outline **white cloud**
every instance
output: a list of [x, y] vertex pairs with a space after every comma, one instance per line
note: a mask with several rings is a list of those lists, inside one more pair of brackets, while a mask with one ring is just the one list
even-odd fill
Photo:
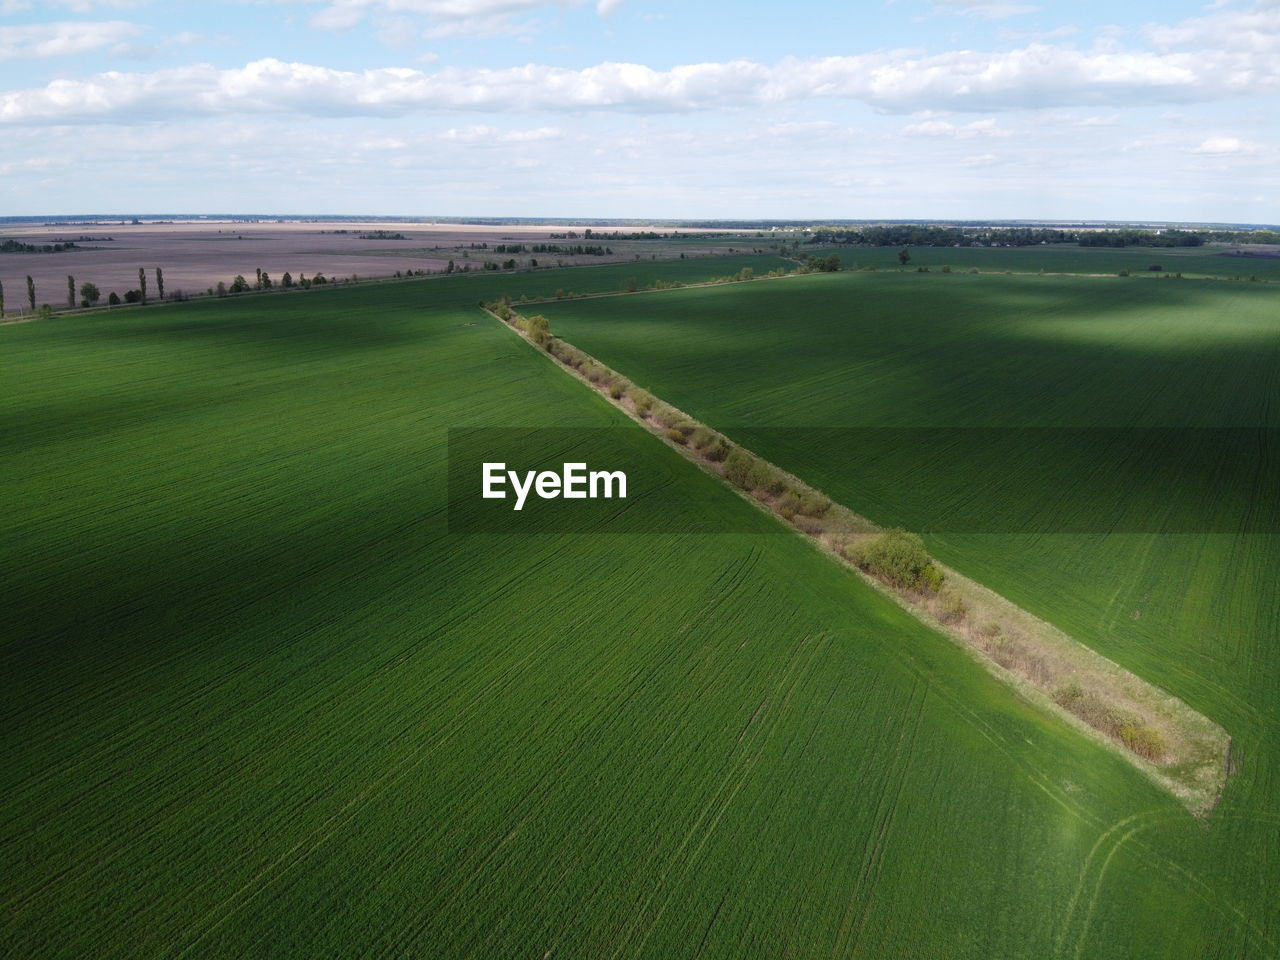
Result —
[[486, 125], [473, 125], [461, 128], [450, 128], [440, 133], [440, 139], [453, 143], [489, 145], [516, 143], [530, 143], [561, 139], [564, 133], [559, 128], [547, 127], [524, 130], [503, 130]]
[[1000, 127], [995, 119], [989, 118], [959, 125], [943, 120], [928, 120], [906, 125], [901, 132], [912, 136], [941, 137], [960, 139], [968, 139], [976, 137], [1006, 137], [1011, 135], [1011, 131]]
[[1216, 50], [1260, 54], [1280, 54], [1280, 4], [1272, 0], [1263, 0], [1248, 10], [1225, 10], [1202, 17], [1188, 19], [1172, 25], [1151, 24], [1144, 27], [1143, 33], [1158, 50], [1208, 47]]
[[624, 0], [597, 0], [596, 11], [600, 16], [610, 16], [620, 8]]
[[1224, 136], [1213, 136], [1205, 139], [1192, 151], [1196, 153], [1214, 155], [1245, 154], [1257, 153], [1262, 149], [1261, 145], [1255, 142], [1234, 137]]
[[118, 43], [141, 32], [137, 25], [120, 21], [91, 22], [87, 21], [65, 21], [50, 23], [0, 27], [0, 61], [21, 59], [76, 55]]
[[[57, 80], [44, 87], [0, 93], [0, 121], [15, 123], [90, 121], [126, 122], [171, 114], [294, 112], [311, 115], [387, 115], [454, 110], [506, 112], [603, 110], [657, 113], [758, 106], [818, 99], [857, 100], [884, 111], [907, 112], [924, 109], [981, 112], [1078, 105], [1118, 105], [1207, 102], [1280, 88], [1280, 58], [1217, 51], [1086, 53], [1072, 49], [1037, 44], [1000, 54], [963, 51], [924, 56], [889, 53], [783, 61], [770, 65], [747, 60], [691, 64], [660, 71], [638, 64], [608, 62], [577, 70], [536, 64], [499, 69], [445, 69], [435, 73], [409, 68], [383, 68], [355, 72], [267, 58], [231, 70], [198, 65], [149, 73], [105, 73], [86, 80]], [[96, 29], [38, 36], [0, 34], [0, 50], [52, 52], [91, 48], [134, 29], [125, 23], [106, 30]]]
[[[0, 123], [135, 122], [183, 116], [280, 113], [314, 116], [388, 116], [449, 111], [667, 113], [765, 107], [815, 100], [855, 100], [883, 112], [917, 114], [904, 134], [959, 138], [1005, 135], [994, 119], [957, 124], [947, 113], [1082, 107], [1154, 107], [1214, 102], [1231, 97], [1265, 95], [1280, 88], [1280, 3], [1269, 0], [1246, 10], [1228, 9], [1169, 26], [1144, 28], [1144, 34], [1158, 49], [1124, 48], [1118, 43], [1090, 50], [1038, 42], [1002, 52], [962, 50], [933, 54], [906, 50], [761, 63], [745, 59], [680, 65], [663, 71], [642, 64], [607, 62], [577, 70], [541, 64], [489, 69], [386, 68], [352, 71], [267, 58], [226, 70], [203, 64], [152, 72], [111, 72], [83, 79], [59, 79], [41, 87], [0, 92]], [[578, 5], [586, 0], [333, 0], [320, 15], [339, 23], [370, 16], [394, 33], [412, 33], [415, 14], [430, 17], [429, 31], [514, 30], [509, 15], [557, 6]], [[0, 60], [79, 53], [103, 47], [123, 55], [143, 56], [147, 49], [124, 43], [140, 30], [133, 24], [111, 21], [0, 27]], [[612, 9], [610, 0], [596, 9]]]

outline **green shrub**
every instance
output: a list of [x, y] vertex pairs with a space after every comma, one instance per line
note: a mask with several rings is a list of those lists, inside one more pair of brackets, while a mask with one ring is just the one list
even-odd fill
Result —
[[1127, 268], [1122, 268], [1118, 273], [1118, 277], [1130, 277], [1130, 270]]
[[739, 448], [734, 448], [724, 460], [723, 472], [726, 479], [740, 488], [748, 489], [750, 472], [754, 464], [754, 458]]
[[654, 411], [654, 419], [664, 428], [669, 429], [674, 427], [680, 422], [681, 418], [680, 414], [667, 404], [659, 402], [655, 404]]
[[775, 496], [779, 495], [786, 489], [786, 485], [780, 474], [764, 461], [757, 459], [752, 464], [747, 476], [747, 487]]
[[712, 445], [716, 439], [715, 434], [710, 430], [704, 427], [698, 427], [693, 432], [690, 439], [691, 445], [696, 449], [701, 451]]
[[799, 513], [812, 517], [820, 517], [826, 514], [831, 506], [831, 501], [826, 497], [816, 493], [806, 493], [800, 499]]
[[800, 511], [802, 501], [800, 496], [793, 490], [787, 489], [782, 496], [778, 503], [778, 508], [779, 512], [785, 519], [790, 520], [797, 515]]
[[687, 443], [687, 436], [681, 431], [674, 428], [669, 428], [664, 431], [665, 436], [670, 440], [678, 444], [683, 445]]
[[[945, 578], [943, 573], [934, 563], [930, 562], [924, 568], [921, 573], [921, 587], [931, 593], [936, 593], [940, 591]], [[968, 609], [960, 610], [960, 618]], [[964, 601], [960, 600], [961, 605]]]
[[525, 320], [524, 327], [536, 344], [545, 346], [552, 340], [549, 321], [544, 315], [536, 315]]
[[941, 267], [941, 272], [948, 274], [952, 272], [950, 265], [945, 265]]
[[636, 413], [642, 417], [647, 416], [653, 407], [654, 399], [650, 394], [643, 390], [635, 389], [630, 394]]
[[1136, 754], [1152, 761], [1162, 760], [1167, 750], [1165, 739], [1160, 731], [1140, 723], [1130, 723], [1123, 726], [1119, 731], [1119, 738], [1126, 747]]
[[899, 588], [914, 589], [921, 585], [925, 569], [932, 564], [920, 537], [898, 528], [893, 528], [862, 544], [852, 559], [858, 565], [872, 574]]
[[621, 399], [625, 392], [625, 388], [621, 382], [615, 381], [609, 387], [609, 395], [612, 399], [617, 400]]
[[707, 447], [705, 454], [708, 461], [717, 463], [725, 461], [731, 451], [729, 444], [722, 438], [718, 438], [714, 443]]

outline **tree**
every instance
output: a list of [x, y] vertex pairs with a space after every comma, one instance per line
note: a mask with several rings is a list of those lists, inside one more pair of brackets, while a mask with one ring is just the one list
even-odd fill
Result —
[[259, 279], [260, 289], [270, 289], [272, 286], [272, 282], [268, 274], [261, 271]]
[[531, 337], [537, 345], [546, 346], [552, 338], [548, 319], [543, 315], [536, 315], [528, 319], [526, 327]]
[[145, 304], [147, 295], [147, 283], [145, 269], [140, 266], [138, 272], [139, 282], [139, 286], [138, 290], [140, 303]]
[[257, 277], [255, 289], [261, 290], [263, 286], [262, 277], [263, 279], [263, 272], [261, 268], [256, 268], [256, 277]]
[[863, 544], [852, 558], [858, 565], [885, 580], [892, 585], [905, 589], [916, 589], [927, 587], [936, 591], [942, 580], [940, 572], [932, 562], [920, 537], [898, 528], [893, 528], [882, 533], [877, 537]]
[[215, 295], [220, 298], [226, 298], [228, 291], [225, 282], [219, 281], [216, 286], [215, 291]]
[[119, 306], [122, 300], [116, 292], [112, 291], [109, 295], [108, 300], [108, 306]]
[[233, 294], [238, 294], [247, 291], [249, 287], [248, 283], [243, 275], [236, 275], [230, 289]]
[[294, 286], [294, 282], [292, 276], [289, 272], [285, 272], [282, 276], [281, 281], [282, 287], [289, 288]]
[[163, 274], [161, 269], [158, 265], [155, 269], [155, 274], [158, 298], [162, 300], [165, 299]]
[[4, 283], [0, 282], [0, 318], [3, 318], [4, 314], [4, 303], [3, 288], [3, 284]]
[[145, 300], [141, 290], [137, 289], [126, 291], [124, 298], [125, 303], [144, 303]]
[[36, 308], [36, 298], [35, 285], [33, 279], [29, 274], [26, 278], [27, 293], [31, 311], [34, 312]]
[[910, 262], [911, 256], [909, 250], [904, 248], [899, 251], [898, 257], [900, 264], [904, 266]]
[[447, 264], [446, 270], [446, 274], [452, 274], [455, 270], [455, 265], [454, 260], [450, 259]]
[[75, 306], [75, 283], [73, 275], [67, 275], [68, 301], [68, 307], [73, 309]]
[[85, 282], [80, 287], [80, 293], [82, 300], [82, 305], [87, 306], [92, 306], [99, 300], [101, 295], [99, 289], [92, 282]]

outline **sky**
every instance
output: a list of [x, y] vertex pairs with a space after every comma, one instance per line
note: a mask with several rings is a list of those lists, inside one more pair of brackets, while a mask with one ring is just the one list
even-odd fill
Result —
[[0, 0], [0, 216], [99, 213], [215, 213], [751, 219], [1079, 219], [1280, 223], [1280, 0], [1074, 0], [889, 0], [797, 3], [690, 0], [248, 0], [192, 3], [139, 0]]

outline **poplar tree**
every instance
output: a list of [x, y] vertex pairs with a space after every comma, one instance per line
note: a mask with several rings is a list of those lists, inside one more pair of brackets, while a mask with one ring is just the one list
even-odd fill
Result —
[[140, 267], [138, 271], [140, 295], [140, 302], [145, 305], [147, 301], [147, 282], [144, 268]]
[[155, 269], [155, 274], [158, 298], [162, 300], [164, 299], [164, 285], [162, 269], [158, 266]]
[[30, 275], [26, 275], [26, 280], [28, 297], [31, 311], [35, 311], [36, 307], [35, 306], [36, 299], [35, 286], [33, 279]]
[[4, 283], [0, 282], [0, 318], [3, 318], [4, 314], [4, 305], [3, 284]]
[[75, 283], [73, 275], [67, 275], [68, 301], [68, 307], [73, 309], [75, 306]]

